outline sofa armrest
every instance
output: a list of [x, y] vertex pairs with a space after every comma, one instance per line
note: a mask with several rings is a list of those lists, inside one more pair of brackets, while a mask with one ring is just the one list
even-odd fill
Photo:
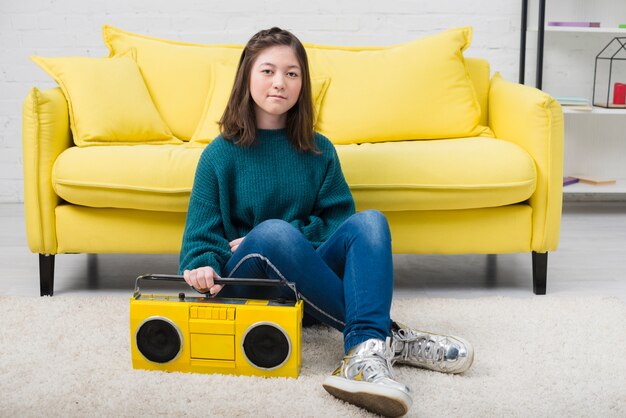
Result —
[[499, 74], [495, 74], [491, 82], [489, 96], [489, 126], [494, 132], [496, 138], [513, 142], [525, 149], [535, 161], [537, 172], [537, 187], [529, 202], [533, 210], [533, 231], [531, 245], [531, 250], [541, 253], [556, 250], [559, 238], [562, 204], [563, 149], [564, 137], [563, 114], [560, 103], [544, 92], [534, 88], [504, 80]]
[[68, 106], [65, 98], [60, 88], [55, 88], [43, 91], [33, 87], [24, 102], [22, 116], [22, 132], [24, 179], [24, 198], [27, 239], [31, 251], [43, 254], [55, 254], [57, 249], [55, 217], [55, 209], [61, 200], [52, 189], [52, 167], [58, 155], [66, 149], [73, 145], [69, 124]]

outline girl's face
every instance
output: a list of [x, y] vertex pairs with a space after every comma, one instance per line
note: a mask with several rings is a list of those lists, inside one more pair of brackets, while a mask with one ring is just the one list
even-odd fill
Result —
[[281, 45], [267, 48], [258, 55], [252, 66], [250, 77], [250, 90], [254, 103], [257, 128], [264, 129], [277, 129], [286, 127], [286, 114], [296, 103], [300, 94], [302, 83], [302, 71], [294, 51], [288, 46]]

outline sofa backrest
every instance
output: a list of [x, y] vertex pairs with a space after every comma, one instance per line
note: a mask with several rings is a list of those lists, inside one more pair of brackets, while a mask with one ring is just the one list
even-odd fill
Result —
[[481, 111], [480, 125], [488, 126], [488, 100], [490, 81], [490, 67], [487, 60], [479, 58], [469, 58], [465, 57], [465, 62], [480, 105]]
[[[324, 81], [313, 85], [323, 86], [313, 92], [319, 114], [317, 129], [336, 143], [373, 142], [391, 140], [426, 139], [489, 135], [486, 116], [489, 70], [487, 61], [479, 59], [464, 59], [462, 54], [471, 42], [471, 28], [458, 28], [435, 35], [392, 47], [346, 47], [305, 44], [309, 58], [312, 78]], [[215, 88], [215, 73], [225, 72], [230, 83], [240, 56], [243, 45], [205, 45], [167, 40], [131, 33], [105, 25], [102, 34], [112, 57], [132, 50], [157, 109], [176, 137], [185, 140], [207, 140], [197, 135], [208, 112], [215, 120], [218, 111], [206, 112], [217, 101], [223, 106], [226, 99], [214, 96], [218, 91], [223, 95], [229, 93], [229, 89]], [[380, 76], [378, 82], [369, 83], [369, 77], [378, 75], [383, 66], [387, 73]]]

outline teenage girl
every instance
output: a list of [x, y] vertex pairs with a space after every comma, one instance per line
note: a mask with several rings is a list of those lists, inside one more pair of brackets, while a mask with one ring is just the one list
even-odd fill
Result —
[[412, 403], [411, 389], [394, 379], [391, 365], [397, 362], [449, 373], [459, 373], [469, 369], [473, 360], [473, 348], [465, 340], [411, 329], [390, 319], [393, 284], [393, 272], [390, 231], [385, 217], [380, 211], [370, 210], [355, 213], [355, 205], [333, 145], [326, 137], [313, 130], [314, 111], [307, 55], [301, 42], [290, 32], [275, 27], [257, 33], [249, 41], [242, 52], [233, 88], [224, 114], [219, 122], [221, 134], [206, 147], [198, 163], [189, 205], [180, 258], [180, 270], [188, 284], [200, 291], [227, 297], [271, 298], [294, 296], [288, 287], [267, 288], [230, 285], [224, 288], [212, 280], [221, 277], [255, 277], [294, 282], [305, 309], [304, 323], [322, 322], [342, 332], [344, 339], [344, 355], [339, 367], [323, 382], [323, 387], [334, 396], [377, 413], [398, 417], [408, 411]]

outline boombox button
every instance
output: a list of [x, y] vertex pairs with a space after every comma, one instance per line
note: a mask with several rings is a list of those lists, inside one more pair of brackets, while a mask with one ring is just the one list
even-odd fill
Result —
[[181, 292], [178, 294], [179, 300], [184, 301], [185, 299], [185, 293]]
[[253, 305], [262, 306], [266, 306], [268, 305], [268, 301], [266, 300], [259, 300], [253, 299], [249, 299], [247, 300], [246, 301], [246, 305]]

